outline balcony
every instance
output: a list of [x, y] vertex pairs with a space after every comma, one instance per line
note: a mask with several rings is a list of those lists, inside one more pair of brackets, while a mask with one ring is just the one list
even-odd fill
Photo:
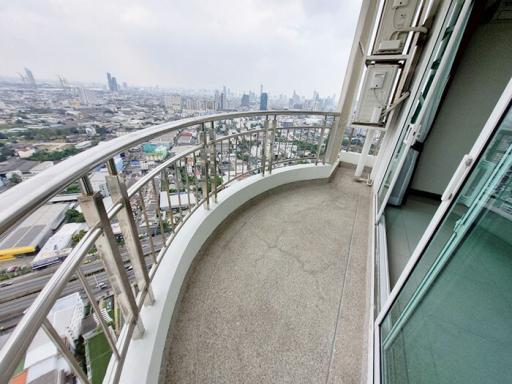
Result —
[[[310, 182], [284, 186], [266, 193], [242, 208], [217, 230], [197, 258], [186, 281], [164, 355], [160, 382], [185, 383], [191, 382], [226, 383], [253, 382], [300, 382], [317, 383], [356, 382], [361, 380], [365, 334], [365, 303], [368, 297], [366, 276], [369, 203], [369, 187], [353, 181], [353, 169], [340, 167], [330, 182]], [[130, 376], [137, 373], [126, 370]]]
[[[210, 381], [239, 382], [242, 373], [255, 381], [279, 379], [295, 382], [336, 381], [341, 377], [358, 380], [364, 370], [366, 301], [368, 297], [366, 271], [370, 194], [368, 186], [353, 181], [350, 168], [339, 167], [336, 158], [341, 143], [337, 113], [302, 111], [259, 111], [208, 116], [167, 123], [104, 143], [69, 159], [2, 194], [1, 230], [3, 234], [73, 183], [79, 182], [82, 193], [78, 200], [89, 229], [56, 271], [24, 314], [0, 353], [1, 382], [9, 381], [35, 336], [43, 332], [54, 344], [68, 368], [66, 373], [84, 382], [92, 381], [90, 366], [86, 374], [75, 357], [75, 351], [47, 317], [58, 299], [77, 291], [95, 315], [98, 333], [102, 333], [112, 355], [106, 371], [102, 373], [103, 382], [146, 382], [167, 381], [186, 382], [193, 377]], [[138, 178], [121, 173], [114, 158], [138, 148], [144, 143], [170, 133], [180, 135], [187, 130], [198, 140], [169, 158], [160, 160]], [[91, 172], [103, 165], [108, 171], [105, 188], [97, 189], [90, 181]], [[108, 296], [114, 299], [113, 320], [106, 316], [98, 302]], [[104, 192], [108, 191], [113, 204], [106, 206]], [[120, 237], [112, 228], [119, 227]]]

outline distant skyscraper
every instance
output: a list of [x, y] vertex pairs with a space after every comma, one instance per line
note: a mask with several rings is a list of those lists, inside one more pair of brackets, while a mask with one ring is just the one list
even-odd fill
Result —
[[95, 93], [91, 90], [87, 89], [83, 87], [80, 87], [79, 90], [80, 101], [81, 105], [89, 106], [97, 104], [97, 98]]
[[119, 90], [119, 88], [116, 77], [112, 77], [112, 87], [111, 91], [116, 92], [120, 91]]
[[110, 73], [108, 71], [107, 73], [107, 78], [108, 90], [111, 91], [112, 91], [112, 77]]
[[37, 86], [36, 83], [35, 79], [31, 71], [27, 68], [25, 68], [26, 77], [28, 82], [31, 86], [35, 88]]
[[119, 85], [118, 85], [116, 77], [112, 76], [108, 71], [107, 73], [107, 78], [108, 86], [108, 90], [112, 92], [118, 92], [120, 89]]
[[268, 94], [264, 92], [262, 92], [260, 96], [260, 110], [267, 110], [268, 108]]
[[243, 94], [241, 101], [241, 106], [244, 107], [249, 107], [250, 105], [250, 99], [248, 94]]
[[66, 79], [63, 76], [59, 75], [58, 76], [58, 77], [60, 84], [63, 89], [66, 88], [67, 88], [68, 84]]
[[224, 110], [225, 102], [225, 93], [221, 93], [220, 96], [220, 106], [219, 104], [220, 110]]

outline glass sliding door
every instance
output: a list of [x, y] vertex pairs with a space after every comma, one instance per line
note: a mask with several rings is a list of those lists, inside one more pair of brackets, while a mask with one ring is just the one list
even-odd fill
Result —
[[512, 108], [509, 106], [463, 185], [425, 247], [408, 277], [380, 322], [381, 380], [385, 383], [512, 383]]
[[378, 189], [377, 202], [377, 221], [382, 214], [392, 192], [412, 145], [418, 137], [424, 137], [432, 121], [438, 103], [443, 90], [470, 12], [472, 1], [457, 0], [452, 2], [450, 9], [445, 18], [442, 28], [426, 70], [423, 76], [415, 102], [402, 126], [391, 158]]

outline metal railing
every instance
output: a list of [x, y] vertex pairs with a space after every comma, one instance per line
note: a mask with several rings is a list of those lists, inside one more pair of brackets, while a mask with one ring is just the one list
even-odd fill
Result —
[[[143, 337], [144, 327], [139, 317], [142, 307], [153, 303], [151, 283], [170, 244], [190, 216], [202, 205], [209, 210], [211, 202], [217, 202], [219, 192], [234, 182], [251, 175], [272, 173], [276, 168], [303, 163], [325, 163], [330, 134], [337, 125], [338, 113], [311, 111], [255, 111], [231, 113], [179, 120], [152, 127], [106, 142], [70, 158], [20, 184], [0, 195], [0, 233], [3, 234], [73, 183], [79, 183], [81, 194], [78, 201], [89, 229], [54, 273], [19, 322], [0, 352], [0, 382], [8, 382], [37, 332], [42, 329], [54, 343], [74, 374], [82, 383], [89, 383], [90, 379], [78, 362], [72, 350], [61, 338], [47, 316], [70, 282], [79, 282], [80, 292], [87, 299], [112, 352], [107, 381], [118, 381], [131, 338]], [[116, 167], [115, 156], [139, 150], [142, 144], [166, 134], [174, 133], [176, 141], [186, 129], [188, 137], [195, 138], [192, 144], [170, 158], [159, 162], [136, 180], [126, 180]], [[102, 316], [97, 297], [99, 288], [90, 283], [93, 274], [87, 275], [83, 267], [84, 261], [91, 256], [91, 252], [101, 260], [116, 304], [120, 310], [115, 324], [108, 323]], [[105, 179], [113, 205], [107, 209], [102, 194], [94, 189], [89, 176], [92, 170], [103, 165], [109, 170]], [[121, 237], [114, 234], [112, 223], [119, 225]], [[307, 120], [306, 116], [316, 116], [316, 121]], [[150, 250], [144, 253], [143, 244]]]

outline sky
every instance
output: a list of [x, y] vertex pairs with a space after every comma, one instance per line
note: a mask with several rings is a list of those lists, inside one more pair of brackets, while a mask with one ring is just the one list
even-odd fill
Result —
[[236, 92], [258, 91], [261, 83], [270, 94], [290, 94], [295, 90], [300, 94], [311, 96], [314, 90], [325, 96], [340, 93], [359, 11], [361, 0], [139, 0], [0, 0], [0, 76], [14, 77], [26, 67], [30, 68], [37, 79], [56, 79], [59, 73], [71, 82], [87, 82], [106, 83], [106, 72], [110, 72], [121, 82], [141, 86], [159, 86], [164, 88], [219, 89], [224, 85]]

